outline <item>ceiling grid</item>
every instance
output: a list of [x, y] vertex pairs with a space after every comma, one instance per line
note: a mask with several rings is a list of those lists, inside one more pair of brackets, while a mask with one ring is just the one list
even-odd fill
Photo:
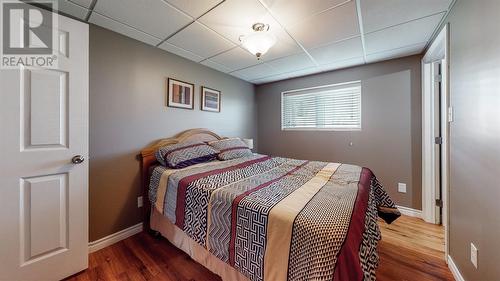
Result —
[[[83, 21], [95, 24], [210, 67], [256, 84], [264, 83], [380, 61], [421, 53], [433, 37], [455, 0], [246, 0], [58, 0], [60, 12]], [[251, 32], [251, 25], [257, 22], [268, 23], [278, 42], [259, 60], [244, 49], [238, 39], [240, 35], [247, 35]]]

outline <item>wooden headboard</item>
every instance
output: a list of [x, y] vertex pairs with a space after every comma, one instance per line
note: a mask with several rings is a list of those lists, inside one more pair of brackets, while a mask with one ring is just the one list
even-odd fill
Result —
[[206, 142], [216, 140], [224, 139], [224, 138], [209, 130], [199, 128], [201, 129], [192, 129], [184, 131], [171, 138], [160, 139], [142, 150], [140, 154], [141, 164], [141, 178], [143, 202], [143, 215], [144, 221], [143, 225], [145, 230], [150, 230], [149, 224], [151, 207], [149, 200], [149, 177], [150, 169], [153, 165], [157, 165], [158, 163], [155, 156], [155, 152], [161, 147], [168, 145], [189, 141], [201, 141]]

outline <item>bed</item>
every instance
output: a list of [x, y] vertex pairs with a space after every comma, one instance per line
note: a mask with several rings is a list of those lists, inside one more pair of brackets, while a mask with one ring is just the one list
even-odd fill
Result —
[[170, 169], [158, 164], [154, 156], [155, 151], [162, 146], [194, 140], [205, 141], [224, 139], [211, 131], [201, 129], [192, 129], [171, 138], [160, 140], [142, 151], [142, 171], [145, 202], [145, 227], [159, 233], [198, 262], [225, 280], [273, 281], [278, 280], [376, 280], [375, 272], [378, 265], [377, 245], [381, 237], [377, 222], [378, 216], [390, 223], [399, 217], [400, 213], [371, 170], [353, 165], [292, 159], [258, 154], [225, 161], [214, 161], [177, 169]]

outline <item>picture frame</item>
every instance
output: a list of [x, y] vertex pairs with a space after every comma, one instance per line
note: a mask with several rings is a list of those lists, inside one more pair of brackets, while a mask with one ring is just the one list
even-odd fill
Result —
[[175, 79], [171, 78], [167, 78], [166, 85], [166, 101], [167, 101], [166, 105], [169, 107], [188, 109], [194, 110], [194, 91], [195, 87], [194, 84]]
[[220, 112], [221, 110], [221, 91], [210, 88], [203, 86], [201, 88], [201, 110], [205, 111], [214, 112]]

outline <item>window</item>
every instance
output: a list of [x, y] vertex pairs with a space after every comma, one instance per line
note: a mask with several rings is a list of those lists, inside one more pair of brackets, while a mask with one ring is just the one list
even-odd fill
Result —
[[361, 81], [352, 82], [297, 90], [287, 91], [282, 93], [282, 110], [282, 130], [361, 130]]

